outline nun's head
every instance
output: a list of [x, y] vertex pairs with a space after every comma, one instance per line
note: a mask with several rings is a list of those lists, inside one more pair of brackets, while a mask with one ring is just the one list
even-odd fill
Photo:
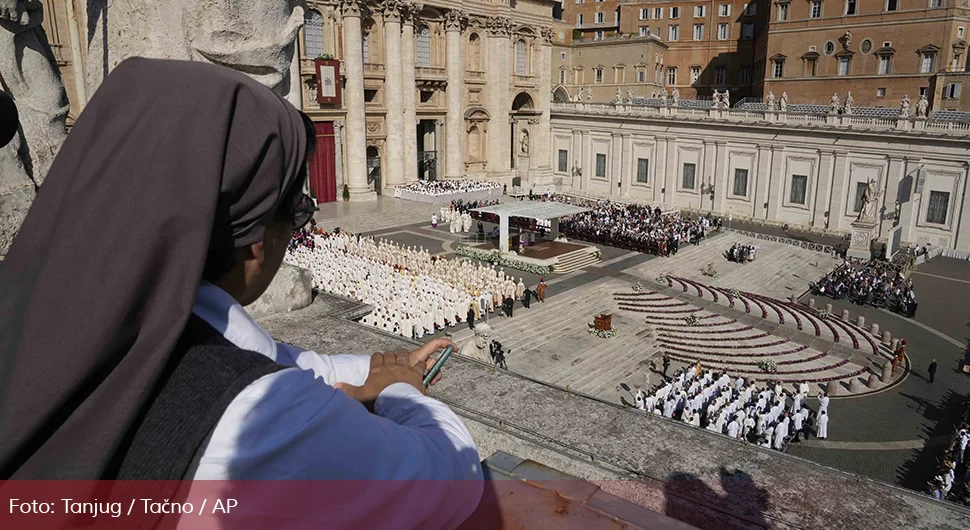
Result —
[[280, 175], [281, 181], [292, 181], [291, 185], [275, 214], [270, 217], [261, 240], [228, 250], [211, 249], [207, 261], [203, 279], [217, 285], [231, 295], [243, 306], [253, 303], [266, 291], [280, 268], [293, 233], [309, 223], [316, 209], [312, 200], [303, 191], [307, 176], [309, 159], [315, 148], [315, 126], [306, 114], [301, 113], [306, 137], [306, 147], [302, 163], [298, 169], [299, 173], [294, 180], [290, 175]]

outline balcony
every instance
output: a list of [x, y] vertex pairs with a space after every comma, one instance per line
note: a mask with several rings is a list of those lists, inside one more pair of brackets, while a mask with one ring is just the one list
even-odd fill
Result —
[[513, 75], [512, 78], [514, 86], [536, 86], [539, 80], [538, 76], [530, 75]]
[[617, 28], [619, 27], [619, 21], [611, 21], [613, 22], [590, 23], [576, 24], [573, 28], [582, 30], [601, 29], [601, 30]]
[[447, 81], [447, 72], [445, 68], [441, 67], [415, 66], [415, 78], [418, 80]]
[[384, 78], [385, 74], [385, 69], [383, 64], [371, 63], [363, 63], [363, 73], [365, 78]]

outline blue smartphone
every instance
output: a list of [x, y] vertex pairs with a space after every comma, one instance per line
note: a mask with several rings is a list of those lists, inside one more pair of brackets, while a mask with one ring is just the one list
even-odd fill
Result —
[[445, 348], [443, 353], [439, 356], [436, 362], [433, 366], [427, 373], [423, 381], [424, 386], [428, 386], [440, 371], [444, 364], [454, 351], [454, 345], [450, 345]]

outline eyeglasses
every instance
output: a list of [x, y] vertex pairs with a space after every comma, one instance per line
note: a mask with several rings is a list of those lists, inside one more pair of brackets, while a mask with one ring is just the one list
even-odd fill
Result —
[[318, 210], [313, 201], [308, 195], [301, 193], [293, 203], [280, 210], [279, 214], [281, 219], [292, 221], [294, 232], [303, 228], [311, 221], [314, 213]]

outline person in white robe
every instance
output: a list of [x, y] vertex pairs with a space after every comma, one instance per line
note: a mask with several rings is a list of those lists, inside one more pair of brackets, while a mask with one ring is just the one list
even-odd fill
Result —
[[810, 392], [810, 388], [808, 383], [806, 382], [801, 382], [799, 386], [799, 394], [800, 394], [805, 398], [807, 398]]
[[727, 432], [728, 436], [735, 439], [739, 438], [740, 429], [741, 427], [737, 420], [738, 419], [733, 419], [727, 426]]
[[829, 417], [826, 411], [822, 410], [824, 411], [820, 411], [818, 417], [816, 421], [816, 438], [823, 439], [827, 438], [827, 428], [829, 420]]
[[526, 288], [523, 278], [519, 278], [518, 282], [515, 286], [514, 295], [516, 300], [522, 299]]
[[829, 396], [823, 393], [819, 398], [819, 413], [826, 411], [829, 405]]

